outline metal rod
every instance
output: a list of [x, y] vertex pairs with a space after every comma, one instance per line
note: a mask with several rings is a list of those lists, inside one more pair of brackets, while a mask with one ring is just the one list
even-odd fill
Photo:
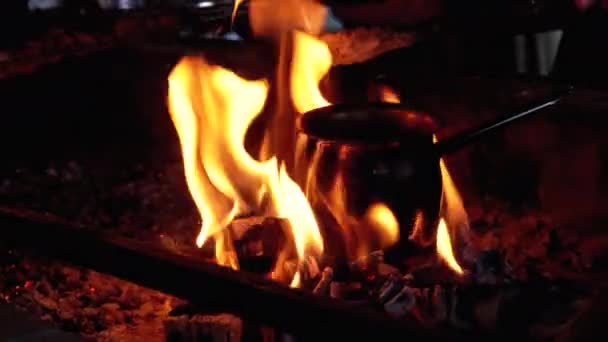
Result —
[[441, 156], [455, 151], [491, 133], [498, 131], [498, 129], [503, 128], [521, 119], [526, 118], [545, 109], [555, 105], [560, 102], [563, 97], [571, 92], [571, 87], [566, 92], [541, 104], [513, 115], [513, 114], [494, 120], [477, 127], [470, 129], [438, 142], [435, 145], [435, 150], [438, 156]]

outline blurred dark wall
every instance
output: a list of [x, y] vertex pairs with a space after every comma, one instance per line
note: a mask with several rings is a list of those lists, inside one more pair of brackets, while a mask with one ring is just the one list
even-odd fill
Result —
[[559, 80], [570, 81], [596, 87], [603, 87], [608, 86], [608, 12], [599, 8], [581, 15], [578, 19], [565, 29], [553, 71], [552, 76]]
[[0, 48], [12, 47], [20, 42], [23, 38], [23, 34], [21, 30], [14, 28], [19, 28], [19, 24], [24, 21], [28, 13], [27, 0], [10, 0], [8, 1], [2, 1], [0, 5]]

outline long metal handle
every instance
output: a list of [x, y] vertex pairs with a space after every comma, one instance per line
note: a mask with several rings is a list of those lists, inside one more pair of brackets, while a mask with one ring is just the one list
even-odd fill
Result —
[[570, 87], [566, 93], [547, 101], [542, 104], [518, 113], [514, 115], [510, 115], [494, 120], [482, 125], [457, 134], [449, 138], [439, 141], [435, 145], [435, 150], [438, 156], [441, 156], [455, 151], [471, 143], [476, 141], [484, 136], [521, 119], [528, 117], [535, 113], [559, 103], [564, 96], [570, 93], [572, 89]]

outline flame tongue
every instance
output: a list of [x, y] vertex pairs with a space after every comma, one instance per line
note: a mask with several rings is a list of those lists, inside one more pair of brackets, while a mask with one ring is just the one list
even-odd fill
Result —
[[240, 6], [243, 1], [244, 0], [235, 0], [234, 2], [233, 9], [231, 17], [231, 24], [234, 24], [235, 19], [238, 12], [238, 10]]
[[[248, 126], [262, 109], [268, 88], [264, 81], [245, 81], [234, 74], [222, 68], [208, 65], [204, 60], [188, 57], [178, 64], [169, 77], [169, 102], [171, 115], [179, 136], [182, 148], [185, 173], [189, 189], [202, 217], [203, 223], [201, 231], [197, 239], [197, 245], [201, 246], [209, 236], [216, 234], [227, 226], [235, 216], [246, 212], [255, 207], [263, 194], [264, 176], [264, 165], [253, 160], [244, 149], [243, 140]], [[239, 94], [238, 102], [228, 94]]]
[[[464, 274], [463, 268], [459, 265], [454, 252], [453, 243], [458, 236], [468, 237], [469, 222], [467, 214], [463, 204], [462, 199], [448, 170], [444, 159], [440, 159], [440, 166], [443, 188], [442, 200], [440, 214], [441, 218], [437, 230], [437, 238], [436, 247], [438, 256], [455, 272], [460, 275]], [[432, 139], [437, 142], [435, 135]]]
[[295, 108], [302, 113], [318, 108], [326, 106], [330, 104], [322, 95], [319, 89], [319, 84], [322, 79], [328, 72], [332, 64], [332, 56], [326, 44], [306, 34], [299, 32], [294, 32], [293, 58], [291, 72], [291, 94]]
[[461, 267], [458, 263], [454, 255], [452, 247], [450, 235], [445, 220], [441, 218], [437, 230], [437, 253], [454, 272], [461, 275], [464, 273]]
[[[184, 166], [188, 187], [202, 218], [202, 227], [196, 242], [201, 247], [211, 236], [215, 239], [217, 263], [238, 268], [230, 234], [226, 228], [235, 217], [245, 214], [252, 214], [287, 218], [290, 223], [298, 258], [320, 257], [323, 250], [323, 241], [313, 213], [303, 192], [288, 174], [284, 164], [279, 164], [277, 157], [269, 150], [263, 163], [254, 159], [245, 150], [244, 139], [250, 125], [262, 110], [268, 95], [269, 87], [265, 80], [252, 81], [243, 79], [222, 67], [210, 65], [204, 58], [185, 57], [173, 70], [169, 78], [169, 109], [181, 143]], [[303, 33], [289, 33], [294, 28], [300, 28], [308, 32], [318, 33], [324, 24], [326, 8], [312, 0], [289, 0], [285, 1], [253, 0], [250, 4], [251, 23], [255, 34], [277, 36], [288, 34], [293, 38], [294, 55], [290, 73], [292, 93], [278, 95], [288, 98], [292, 94], [296, 99], [296, 107], [302, 111], [328, 104], [318, 91], [318, 83], [331, 65], [331, 56], [326, 45]], [[237, 0], [232, 15], [233, 20], [242, 1]], [[294, 284], [298, 283], [299, 275], [294, 274]]]
[[211, 236], [215, 237], [217, 262], [238, 269], [238, 263], [231, 248], [233, 242], [225, 228], [237, 215], [254, 214], [287, 218], [291, 225], [298, 256], [301, 260], [307, 256], [319, 257], [323, 250], [323, 242], [313, 213], [304, 194], [296, 183], [289, 176], [284, 165], [279, 165], [275, 156], [263, 162], [254, 159], [245, 151], [244, 141], [247, 130], [255, 118], [260, 114], [268, 94], [268, 83], [264, 80], [248, 81], [221, 67], [208, 64], [203, 58], [185, 57], [174, 69], [169, 78], [169, 109], [182, 146], [184, 166], [188, 187], [200, 213], [203, 223], [196, 245], [202, 246]]

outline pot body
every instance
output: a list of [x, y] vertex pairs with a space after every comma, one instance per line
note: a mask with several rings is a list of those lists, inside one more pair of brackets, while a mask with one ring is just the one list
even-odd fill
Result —
[[[296, 178], [305, 191], [319, 222], [326, 245], [326, 251], [337, 257], [351, 259], [379, 248], [385, 248], [388, 258], [402, 258], [434, 247], [441, 203], [442, 187], [439, 159], [434, 152], [433, 135], [434, 125], [412, 125], [412, 120], [428, 120], [428, 116], [399, 107], [380, 105], [366, 105], [358, 108], [335, 106], [304, 114], [299, 120], [296, 159]], [[369, 208], [378, 204], [388, 207], [399, 224], [399, 240], [387, 246], [382, 244], [382, 235], [387, 232], [378, 232], [378, 227], [369, 224]], [[393, 120], [409, 114], [410, 121]], [[369, 111], [368, 115], [358, 116], [363, 111]]]

